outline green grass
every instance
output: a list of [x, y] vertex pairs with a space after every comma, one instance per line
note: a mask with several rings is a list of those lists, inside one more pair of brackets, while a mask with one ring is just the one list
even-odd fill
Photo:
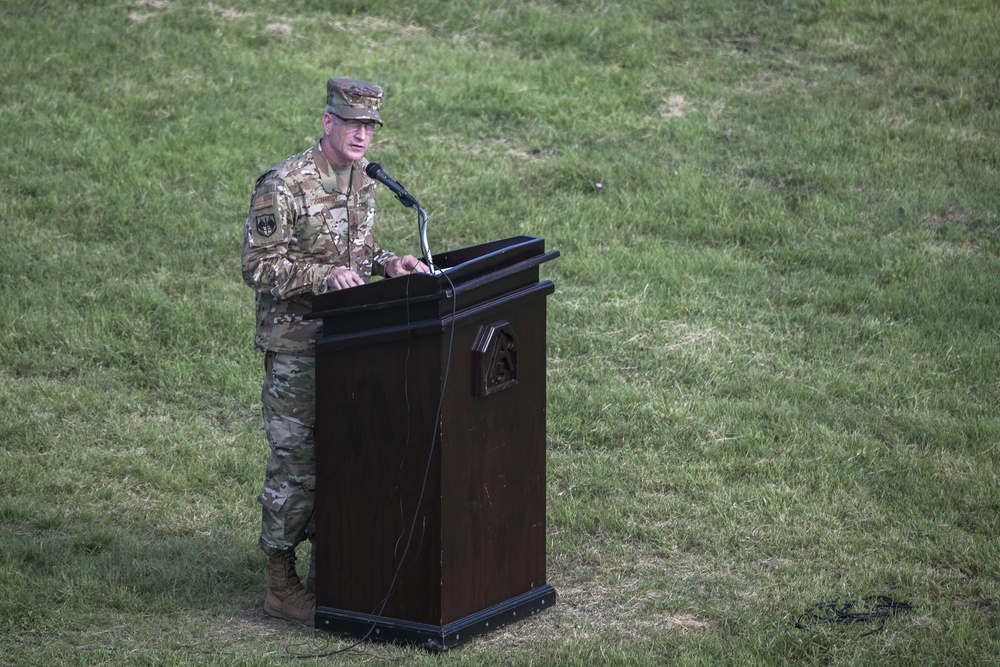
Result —
[[[0, 657], [15, 665], [276, 665], [345, 648], [349, 643], [262, 616], [266, 564], [256, 545], [265, 444], [259, 423], [259, 359], [251, 349], [253, 296], [240, 280], [238, 260], [249, 190], [261, 170], [316, 140], [326, 77], [336, 74], [376, 80], [386, 87], [385, 126], [370, 151], [428, 210], [434, 252], [521, 234], [541, 235], [562, 257], [543, 268], [558, 288], [549, 300], [548, 573], [561, 598], [554, 609], [437, 657], [404, 647], [372, 645], [315, 662], [500, 665], [995, 664], [1000, 658], [1000, 91], [999, 16], [992, 0], [557, 2], [253, 1], [10, 2], [0, 7], [0, 306]], [[869, 625], [795, 624], [814, 603], [880, 594], [917, 606], [868, 636]], [[379, 240], [386, 247], [416, 253], [418, 232], [412, 216], [387, 197], [380, 207]]]

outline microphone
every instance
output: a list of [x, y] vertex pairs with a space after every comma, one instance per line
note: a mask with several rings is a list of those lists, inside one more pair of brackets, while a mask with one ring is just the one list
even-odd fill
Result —
[[432, 259], [427, 238], [427, 216], [414, 197], [407, 192], [404, 187], [391, 178], [378, 163], [370, 162], [365, 169], [366, 174], [371, 178], [375, 179], [384, 184], [395, 194], [400, 203], [406, 207], [415, 209], [418, 213], [421, 220], [419, 228], [421, 248], [427, 263], [433, 272], [437, 272]]
[[384, 184], [395, 194], [397, 198], [405, 207], [419, 209], [419, 205], [416, 199], [406, 191], [404, 187], [391, 178], [382, 168], [378, 163], [372, 162], [366, 166], [365, 171], [368, 176], [379, 181]]

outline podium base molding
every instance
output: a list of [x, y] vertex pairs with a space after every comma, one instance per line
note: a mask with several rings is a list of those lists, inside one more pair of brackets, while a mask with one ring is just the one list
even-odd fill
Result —
[[317, 629], [354, 638], [416, 645], [432, 651], [443, 651], [490, 632], [533, 615], [554, 605], [556, 601], [556, 591], [549, 583], [448, 624], [439, 626], [318, 606], [313, 622]]

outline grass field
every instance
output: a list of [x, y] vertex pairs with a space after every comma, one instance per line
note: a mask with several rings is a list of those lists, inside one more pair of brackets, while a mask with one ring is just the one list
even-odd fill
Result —
[[[253, 296], [239, 276], [241, 231], [252, 184], [260, 171], [317, 140], [327, 76], [348, 75], [383, 83], [385, 125], [368, 153], [416, 195], [428, 213], [434, 252], [521, 234], [540, 236], [562, 256], [542, 269], [557, 287], [548, 304], [548, 573], [560, 602], [547, 612], [441, 655], [378, 643], [308, 661], [322, 664], [591, 665], [990, 665], [1000, 660], [1000, 12], [992, 0], [557, 1], [357, 1], [5, 0], [0, 7], [0, 520], [0, 659], [11, 665], [284, 665], [347, 648], [347, 642], [263, 616], [266, 563], [256, 544], [266, 445], [259, 422], [259, 357], [252, 350]], [[913, 607], [880, 623], [808, 622], [814, 605], [883, 595]], [[384, 194], [379, 207], [379, 244], [418, 254], [414, 217]]]

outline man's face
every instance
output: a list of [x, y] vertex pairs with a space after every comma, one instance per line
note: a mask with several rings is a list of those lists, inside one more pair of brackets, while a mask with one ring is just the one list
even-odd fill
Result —
[[327, 146], [326, 156], [332, 165], [338, 167], [345, 167], [363, 157], [372, 139], [374, 126], [367, 126], [354, 122], [346, 121], [330, 113], [326, 113], [323, 118], [324, 136]]

